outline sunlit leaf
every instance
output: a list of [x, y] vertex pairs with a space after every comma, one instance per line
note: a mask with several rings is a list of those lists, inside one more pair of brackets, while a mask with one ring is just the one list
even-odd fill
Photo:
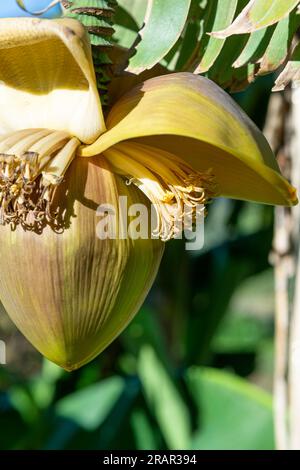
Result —
[[127, 70], [134, 73], [139, 73], [154, 66], [157, 63], [169, 52], [178, 39], [185, 25], [190, 6], [191, 0], [182, 0], [179, 2], [174, 2], [174, 0], [149, 0], [143, 28], [140, 33], [141, 39], [140, 43], [136, 47], [136, 52], [130, 60]]
[[[223, 46], [213, 64], [208, 71], [208, 77], [215, 81], [224, 88], [228, 88], [229, 89], [237, 87], [238, 88], [247, 86], [253, 79], [253, 69], [247, 65], [237, 71], [231, 66], [241, 53], [247, 42], [248, 37], [244, 35], [241, 37], [236, 36], [227, 38], [224, 42]], [[238, 0], [235, 15], [236, 16], [242, 11], [246, 4], [246, 0]], [[215, 13], [212, 9], [211, 15], [214, 17]]]
[[69, 420], [81, 427], [87, 430], [92, 430], [101, 425], [119, 399], [125, 388], [125, 381], [119, 377], [112, 377], [75, 392], [58, 401], [56, 405], [56, 412], [58, 416]]
[[273, 24], [284, 18], [296, 7], [300, 0], [250, 0], [248, 4], [241, 13], [229, 27], [221, 31], [215, 32], [214, 31], [213, 36], [221, 38], [225, 38], [234, 34], [240, 34], [249, 33], [264, 28]]
[[187, 371], [187, 384], [198, 410], [198, 429], [194, 435], [193, 444], [194, 449], [255, 450], [270, 450], [274, 448], [272, 405], [271, 397], [265, 392], [242, 379], [229, 373], [214, 369], [193, 367]]
[[259, 75], [269, 73], [277, 69], [284, 61], [288, 55], [293, 38], [296, 31], [300, 25], [300, 15], [295, 13], [290, 15], [278, 23], [264, 55], [260, 64]]
[[139, 450], [156, 450], [158, 447], [158, 443], [155, 437], [157, 431], [153, 427], [147, 415], [146, 410], [142, 409], [143, 408], [138, 408], [132, 412], [131, 417], [131, 425], [135, 439], [137, 448]]
[[286, 66], [277, 79], [274, 86], [273, 91], [280, 91], [284, 89], [291, 81], [298, 82], [300, 81], [300, 44], [298, 44], [293, 53], [291, 59]]
[[120, 46], [128, 48], [132, 46], [137, 37], [139, 31], [142, 27], [146, 9], [147, 3], [139, 0], [118, 0], [118, 6], [116, 10], [114, 27], [115, 31], [113, 38]]
[[250, 35], [246, 45], [245, 46], [240, 55], [233, 64], [233, 68], [238, 68], [248, 64], [249, 62], [252, 63], [256, 62], [263, 54], [273, 34], [274, 29], [271, 25], [271, 27], [254, 32]]
[[[213, 20], [212, 31], [221, 29], [226, 27], [230, 25], [234, 17], [237, 8], [238, 0], [211, 0], [209, 7], [211, 11], [215, 12], [215, 16]], [[224, 44], [225, 40], [215, 38], [211, 36], [208, 40], [207, 44], [200, 62], [195, 71], [195, 73], [201, 73], [205, 72], [210, 69], [213, 64], [220, 53]]]
[[147, 402], [160, 427], [162, 433], [169, 449], [185, 449], [189, 448], [190, 442], [190, 426], [188, 409], [174, 383], [155, 353], [153, 349], [149, 346], [144, 346], [140, 354], [138, 369], [139, 375]]

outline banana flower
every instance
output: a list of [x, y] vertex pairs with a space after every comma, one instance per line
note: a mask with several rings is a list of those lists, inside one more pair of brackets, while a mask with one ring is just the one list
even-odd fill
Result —
[[[91, 360], [112, 342], [128, 324], [139, 309], [155, 278], [163, 252], [164, 242], [176, 234], [176, 221], [184, 216], [186, 206], [193, 211], [197, 204], [205, 204], [215, 197], [221, 196], [269, 204], [290, 206], [297, 203], [296, 191], [281, 175], [275, 158], [264, 136], [228, 95], [210, 80], [188, 73], [179, 73], [153, 78], [135, 86], [123, 95], [109, 110], [104, 118], [96, 83], [89, 40], [82, 24], [72, 19], [51, 20], [34, 18], [0, 19], [0, 254], [1, 258], [0, 297], [6, 310], [19, 329], [43, 355], [68, 370], [76, 369]], [[128, 204], [140, 203], [155, 206], [157, 221], [156, 237], [131, 239], [122, 237], [102, 240], [96, 236], [97, 208], [102, 203], [110, 203], [117, 209], [119, 195], [128, 197]]]

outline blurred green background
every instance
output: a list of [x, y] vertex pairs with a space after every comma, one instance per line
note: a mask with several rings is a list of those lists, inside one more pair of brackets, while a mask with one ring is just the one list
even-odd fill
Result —
[[[5, 341], [7, 348], [7, 365], [0, 365], [0, 449], [242, 449], [274, 449], [274, 436], [272, 410], [272, 388], [274, 336], [274, 295], [273, 272], [268, 260], [272, 244], [273, 220], [273, 208], [235, 201], [219, 199], [210, 206], [205, 225], [205, 247], [199, 252], [185, 251], [184, 240], [168, 242], [158, 277], [142, 309], [128, 328], [109, 348], [90, 364], [73, 373], [67, 373], [42, 358], [20, 334], [2, 309], [0, 315], [0, 339]], [[257, 124], [263, 128], [273, 77], [258, 80], [244, 92], [233, 96]], [[138, 27], [124, 11], [115, 38], [122, 37], [123, 45], [130, 44]]]
[[[205, 225], [205, 247], [199, 252], [185, 251], [184, 241], [176, 240], [168, 243], [157, 280], [139, 314], [122, 335], [101, 355], [90, 364], [73, 373], [67, 373], [42, 358], [18, 332], [4, 312], [0, 316], [0, 337], [7, 344], [7, 364], [0, 367], [0, 449], [272, 449], [274, 445], [272, 413], [272, 396], [274, 308], [273, 271], [268, 262], [272, 241], [273, 211], [271, 207], [220, 199], [210, 206]], [[265, 78], [258, 81], [244, 92], [234, 96], [259, 126], [263, 126], [273, 78]]]

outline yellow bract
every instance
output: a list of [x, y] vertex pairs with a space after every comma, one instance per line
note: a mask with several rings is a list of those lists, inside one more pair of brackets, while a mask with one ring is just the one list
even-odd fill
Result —
[[160, 240], [104, 239], [97, 238], [97, 227], [102, 217], [96, 215], [96, 210], [100, 204], [110, 205], [116, 209], [116, 233], [125, 231], [127, 222], [119, 214], [119, 196], [127, 196], [128, 206], [137, 203], [149, 205], [149, 200], [133, 185], [128, 186], [121, 178], [110, 171], [107, 163], [95, 157], [90, 159], [77, 158], [73, 161], [64, 181], [57, 189], [53, 203], [53, 211], [58, 211], [58, 221], [62, 226], [60, 231], [54, 230], [50, 223], [41, 232], [26, 230], [19, 224], [14, 231], [6, 226], [0, 228], [0, 254], [1, 260], [0, 293], [2, 303], [16, 325], [33, 345], [47, 358], [68, 370], [73, 370], [90, 361], [113, 341], [134, 317], [145, 298], [155, 278], [165, 246]]
[[85, 29], [79, 22], [70, 19], [56, 20], [42, 20], [34, 18], [0, 19], [0, 135], [13, 131], [31, 128], [45, 128], [66, 131], [86, 143], [92, 143], [105, 129], [101, 106], [96, 85], [90, 47]]
[[117, 102], [109, 114], [107, 121], [108, 131], [104, 134], [92, 145], [81, 149], [81, 155], [88, 156], [103, 152], [110, 147], [122, 141], [132, 140], [149, 145], [157, 149], [157, 158], [159, 158], [159, 149], [165, 150], [179, 157], [197, 171], [212, 170], [220, 189], [220, 194], [224, 196], [273, 204], [292, 205], [297, 202], [295, 191], [281, 175], [273, 153], [263, 135], [247, 116], [229, 96], [210, 80], [188, 73], [177, 73], [149, 80], [136, 87]]

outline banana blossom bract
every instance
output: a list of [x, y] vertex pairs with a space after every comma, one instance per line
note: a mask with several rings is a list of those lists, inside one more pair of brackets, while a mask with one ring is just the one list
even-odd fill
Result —
[[[73, 19], [43, 20], [34, 18], [0, 19], [0, 217], [0, 249], [1, 259], [0, 296], [5, 308], [17, 326], [42, 354], [68, 370], [78, 368], [96, 356], [126, 327], [141, 305], [154, 279], [162, 256], [164, 243], [176, 233], [176, 220], [183, 218], [187, 206], [191, 210], [217, 196], [290, 206], [297, 202], [295, 189], [282, 177], [270, 147], [262, 134], [227, 94], [208, 79], [187, 73], [172, 74], [154, 78], [138, 84], [113, 105], [104, 121], [96, 84], [89, 41], [82, 25]], [[127, 196], [129, 203], [155, 204], [157, 219], [156, 238], [100, 240], [96, 235], [96, 209], [102, 203], [112, 204], [117, 209], [119, 195]]]

